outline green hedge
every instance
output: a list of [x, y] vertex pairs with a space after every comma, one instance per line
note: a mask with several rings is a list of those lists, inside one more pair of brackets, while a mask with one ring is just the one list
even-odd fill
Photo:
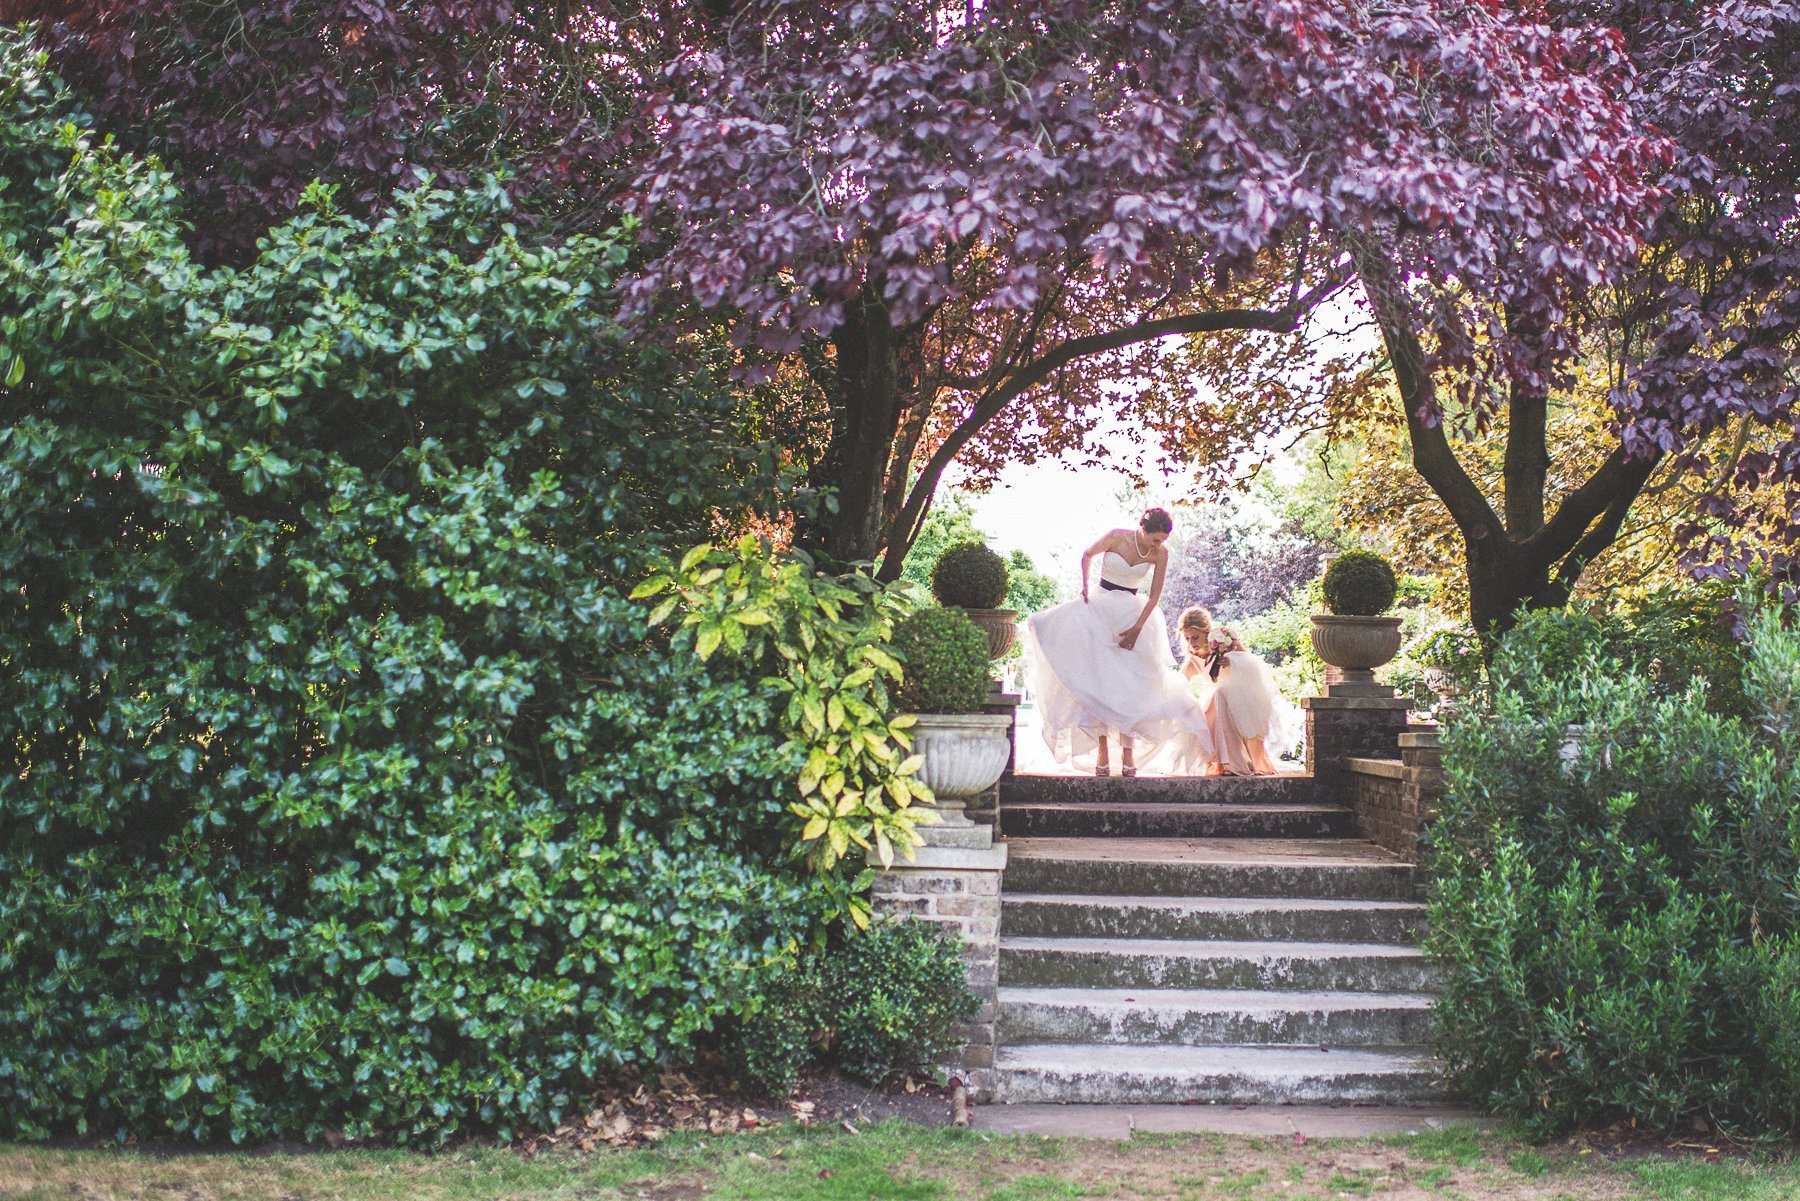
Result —
[[772, 1089], [786, 1091], [806, 1066], [820, 1061], [874, 1085], [925, 1067], [957, 1044], [951, 1033], [956, 1023], [974, 1016], [981, 1000], [967, 985], [960, 939], [921, 919], [892, 918], [873, 922], [866, 930], [846, 928], [826, 946], [789, 956], [751, 1016], [732, 1024], [731, 1047], [747, 1073]]
[[1429, 950], [1449, 971], [1438, 1011], [1439, 1044], [1458, 1088], [1543, 1133], [1617, 1117], [1664, 1129], [1697, 1117], [1748, 1137], [1800, 1132], [1800, 722], [1800, 637], [1791, 615], [1771, 608], [1753, 614], [1741, 652], [1744, 718], [1713, 711], [1699, 682], [1678, 693], [1600, 644], [1564, 639], [1565, 622], [1530, 621], [1511, 632], [1495, 659], [1493, 711], [1453, 723], [1445, 735], [1448, 796], [1432, 830]]
[[787, 869], [792, 780], [803, 763], [754, 664], [704, 664], [650, 636], [645, 608], [621, 596], [651, 558], [692, 543], [768, 487], [768, 457], [730, 446], [727, 390], [624, 341], [608, 317], [626, 235], [531, 247], [514, 237], [501, 188], [415, 192], [372, 223], [336, 216], [323, 189], [238, 272], [201, 269], [184, 250], [169, 176], [87, 138], [41, 58], [0, 38], [0, 689], [0, 1139], [74, 1133], [245, 1140], [341, 1133], [417, 1143], [556, 1123], [615, 1065], [680, 1053], [752, 998], [827, 902], [814, 879]]
[[962, 714], [979, 712], [988, 690], [989, 660], [987, 635], [959, 609], [929, 607], [918, 610], [899, 622], [893, 634], [893, 647], [904, 665], [904, 676], [896, 692], [896, 703], [907, 712], [931, 714]]

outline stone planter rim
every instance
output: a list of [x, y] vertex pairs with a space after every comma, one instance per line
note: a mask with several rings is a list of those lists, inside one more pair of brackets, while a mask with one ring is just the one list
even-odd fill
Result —
[[964, 614], [987, 636], [989, 660], [997, 661], [1009, 652], [1017, 640], [1018, 610], [1003, 608], [980, 608], [954, 607]]
[[916, 713], [914, 728], [927, 724], [940, 728], [986, 729], [1003, 731], [1009, 728], [1013, 718], [1006, 714], [993, 714], [981, 712], [964, 713]]
[[946, 714], [917, 714], [912, 729], [914, 752], [924, 757], [917, 779], [932, 791], [941, 806], [960, 810], [967, 798], [977, 795], [994, 785], [1003, 774], [1012, 751], [1011, 715], [974, 712]]
[[1403, 620], [1399, 615], [1344, 615], [1329, 613], [1318, 613], [1311, 615], [1312, 622], [1317, 625], [1337, 623], [1374, 626], [1389, 625], [1397, 628]]
[[1355, 687], [1374, 686], [1372, 670], [1390, 662], [1402, 647], [1401, 618], [1395, 615], [1341, 615], [1324, 613], [1311, 615], [1310, 637], [1314, 650], [1325, 663], [1342, 673], [1342, 686]]

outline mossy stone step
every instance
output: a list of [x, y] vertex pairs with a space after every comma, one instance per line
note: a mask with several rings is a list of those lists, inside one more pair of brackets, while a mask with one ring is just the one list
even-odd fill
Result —
[[1017, 804], [1062, 804], [1225, 803], [1244, 804], [1305, 803], [1314, 801], [1314, 778], [1302, 773], [1260, 777], [1174, 777], [1156, 776], [1118, 777], [1019, 775], [1006, 778], [999, 787], [1002, 810]]
[[1280, 838], [1353, 837], [1356, 833], [1354, 815], [1345, 807], [1298, 802], [1240, 804], [1164, 802], [1133, 803], [1034, 802], [1001, 806], [1003, 828], [1007, 837], [1076, 836]]
[[1142, 939], [1037, 938], [1002, 935], [999, 951], [999, 981], [1006, 986], [1052, 986], [1117, 988], [1348, 990], [1379, 992], [1428, 992], [1434, 988], [1435, 971], [1417, 948], [1379, 944], [1283, 942], [1245, 942]]
[[1009, 837], [1003, 893], [1047, 893], [1182, 897], [1351, 898], [1381, 900], [1414, 900], [1414, 866], [1365, 840], [1325, 838], [1276, 839], [1225, 838]]
[[1185, 1044], [1356, 1047], [1419, 1047], [1430, 1042], [1433, 1029], [1430, 994], [1333, 991], [1118, 989], [1007, 986], [998, 991], [998, 1035], [1001, 1043]]
[[1182, 897], [1051, 894], [1008, 892], [1002, 896], [1001, 930], [1008, 935], [1046, 937], [1332, 941], [1415, 944], [1423, 934], [1426, 907], [1419, 902], [1386, 900], [1252, 897]]
[[1440, 1101], [1447, 1096], [1430, 1055], [1419, 1049], [1327, 1051], [1281, 1047], [1234, 1047], [1151, 1044], [1128, 1046], [1088, 1044], [1032, 1043], [997, 1048], [997, 1102], [1130, 1103], [1212, 1102], [1226, 1104], [1331, 1103], [1407, 1103]]

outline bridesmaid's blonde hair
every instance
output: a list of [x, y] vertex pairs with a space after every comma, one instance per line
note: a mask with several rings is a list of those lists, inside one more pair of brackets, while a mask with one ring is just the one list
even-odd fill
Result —
[[1199, 606], [1193, 606], [1183, 610], [1178, 619], [1178, 631], [1184, 636], [1191, 631], [1197, 633], [1204, 642], [1212, 629], [1212, 620], [1209, 610]]

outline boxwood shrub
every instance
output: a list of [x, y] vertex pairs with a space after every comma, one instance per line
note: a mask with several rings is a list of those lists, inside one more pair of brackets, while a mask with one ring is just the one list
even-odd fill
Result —
[[1369, 551], [1353, 550], [1342, 553], [1331, 561], [1323, 575], [1323, 597], [1328, 610], [1333, 614], [1351, 616], [1373, 616], [1385, 613], [1393, 606], [1398, 592], [1398, 581], [1392, 567], [1384, 557]]
[[985, 633], [960, 611], [929, 606], [902, 619], [895, 628], [893, 645], [905, 672], [896, 693], [896, 702], [903, 711], [917, 713], [978, 713], [988, 692], [988, 645]]
[[1698, 679], [1681, 691], [1659, 692], [1657, 679], [1596, 643], [1569, 643], [1564, 622], [1527, 622], [1510, 633], [1493, 661], [1493, 711], [1456, 721], [1445, 734], [1448, 795], [1431, 832], [1429, 952], [1448, 969], [1438, 1013], [1439, 1045], [1454, 1083], [1468, 1096], [1546, 1133], [1587, 1122], [1623, 1119], [1660, 1130], [1700, 1120], [1746, 1138], [1800, 1132], [1800, 759], [1800, 635], [1790, 614], [1768, 608], [1754, 613], [1741, 654], [1745, 717], [1712, 711]]
[[931, 588], [940, 605], [971, 609], [992, 609], [1000, 607], [1006, 598], [1009, 582], [1009, 571], [1006, 561], [982, 542], [961, 542], [946, 549], [932, 567]]

